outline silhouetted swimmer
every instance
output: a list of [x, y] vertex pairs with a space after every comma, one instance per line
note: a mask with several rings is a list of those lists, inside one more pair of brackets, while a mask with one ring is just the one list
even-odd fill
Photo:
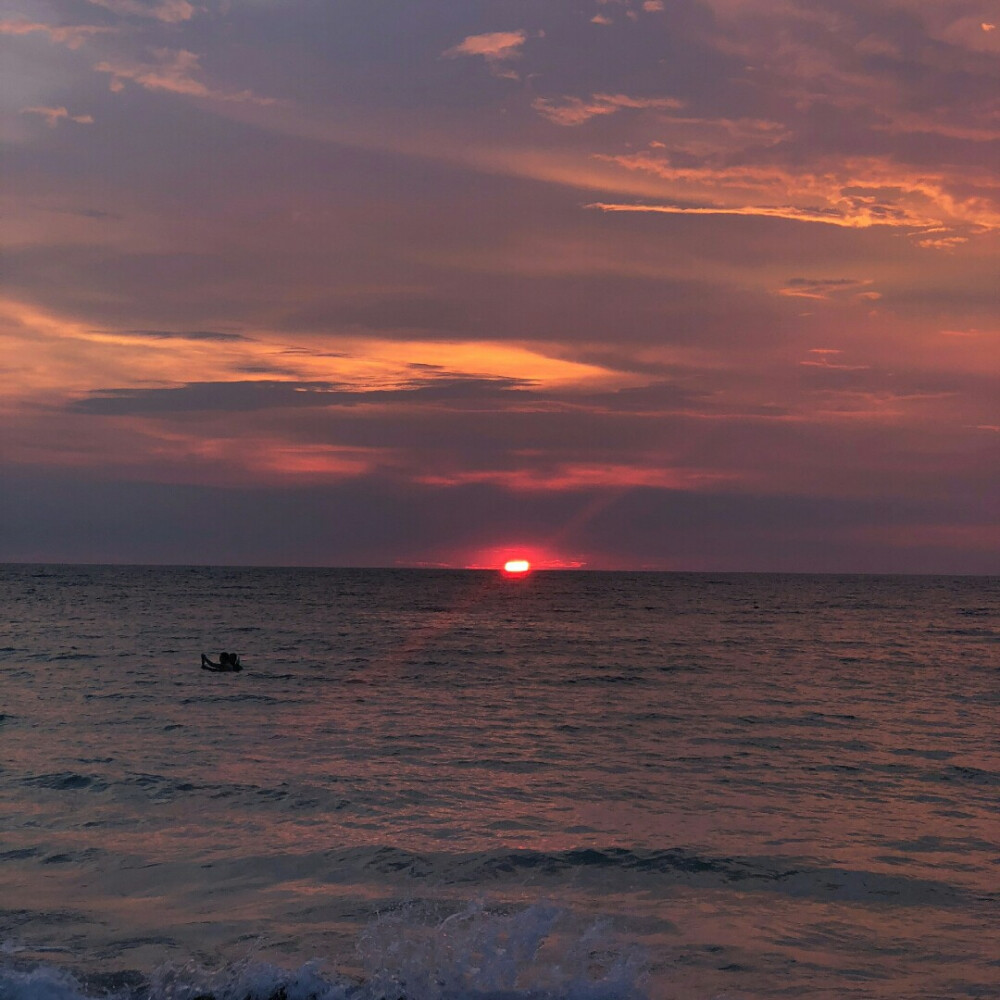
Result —
[[218, 672], [237, 672], [243, 670], [238, 654], [224, 651], [219, 653], [219, 662], [215, 663], [208, 658], [205, 654], [201, 654], [201, 665], [202, 669]]

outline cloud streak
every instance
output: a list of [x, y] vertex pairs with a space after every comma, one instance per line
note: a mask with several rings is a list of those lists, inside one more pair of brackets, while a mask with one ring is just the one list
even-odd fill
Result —
[[787, 297], [826, 301], [845, 296], [852, 296], [871, 301], [881, 298], [881, 294], [868, 288], [872, 283], [871, 279], [839, 278], [797, 278], [790, 279], [777, 293]]
[[190, 97], [220, 101], [272, 106], [279, 103], [276, 99], [258, 96], [249, 90], [235, 91], [213, 87], [198, 78], [200, 70], [200, 56], [187, 50], [173, 50], [158, 48], [151, 51], [155, 61], [148, 63], [106, 60], [100, 62], [94, 67], [97, 72], [111, 75], [110, 89], [115, 92], [122, 91], [128, 81], [149, 91], [160, 91]]
[[718, 206], [688, 206], [595, 202], [583, 206], [588, 209], [594, 209], [609, 213], [629, 212], [663, 214], [729, 216], [746, 216], [781, 219], [799, 222], [817, 223], [855, 229], [861, 229], [876, 225], [903, 226], [913, 227], [925, 224], [921, 221], [873, 217], [870, 213], [842, 214], [830, 209], [805, 209], [787, 205], [766, 206], [762, 205], [753, 205], [726, 207]]
[[625, 211], [673, 214], [758, 216], [860, 229], [881, 226], [909, 229], [915, 237], [933, 233], [918, 244], [927, 247], [950, 247], [966, 240], [970, 234], [1000, 231], [1000, 199], [983, 172], [960, 179], [936, 172], [910, 170], [883, 159], [855, 160], [797, 171], [772, 165], [722, 166], [705, 165], [678, 167], [662, 156], [639, 153], [607, 158], [625, 169], [649, 174], [660, 179], [679, 203], [670, 204], [595, 202], [585, 206], [608, 212]]
[[115, 30], [111, 28], [87, 25], [79, 25], [59, 26], [19, 19], [0, 21], [0, 34], [11, 36], [24, 36], [37, 33], [43, 34], [53, 43], [63, 45], [72, 50], [79, 49], [87, 40], [100, 35], [110, 34]]
[[532, 384], [524, 380], [496, 378], [462, 378], [451, 376], [438, 376], [392, 389], [361, 388], [327, 381], [260, 380], [192, 383], [177, 387], [157, 388], [97, 389], [69, 406], [75, 412], [106, 416], [220, 411], [240, 412], [288, 408], [375, 405], [392, 403], [401, 405], [428, 404], [464, 405], [519, 394]]
[[29, 107], [21, 110], [21, 114], [36, 115], [42, 117], [48, 127], [55, 128], [62, 120], [79, 124], [94, 124], [94, 118], [89, 115], [71, 115], [63, 105], [58, 107]]
[[531, 105], [544, 117], [557, 124], [565, 126], [573, 126], [580, 125], [595, 117], [614, 114], [624, 109], [649, 111], [675, 110], [684, 106], [684, 102], [672, 97], [633, 97], [622, 94], [594, 94], [589, 100], [573, 97], [558, 99], [536, 98]]
[[87, 0], [92, 4], [120, 15], [149, 18], [168, 24], [175, 24], [190, 20], [198, 9], [186, 0], [161, 0], [157, 3], [148, 4], [135, 0]]

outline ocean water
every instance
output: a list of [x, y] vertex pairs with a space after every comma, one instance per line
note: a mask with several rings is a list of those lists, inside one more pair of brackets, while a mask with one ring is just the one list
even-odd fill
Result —
[[[226, 1000], [549, 998], [555, 1000], [1000, 997], [1000, 751], [1000, 579], [552, 572], [513, 581], [487, 572], [0, 566], [0, 990], [1, 1000], [190, 1000], [201, 995]], [[246, 669], [238, 676], [201, 671], [199, 657], [238, 650]]]

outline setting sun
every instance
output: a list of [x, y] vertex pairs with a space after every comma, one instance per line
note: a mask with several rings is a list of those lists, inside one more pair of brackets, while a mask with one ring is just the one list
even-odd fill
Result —
[[510, 560], [505, 563], [503, 568], [505, 573], [515, 575], [520, 575], [528, 573], [532, 567], [526, 559], [516, 559]]

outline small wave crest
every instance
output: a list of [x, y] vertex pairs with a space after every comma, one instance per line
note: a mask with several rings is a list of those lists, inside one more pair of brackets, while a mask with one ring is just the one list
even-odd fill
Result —
[[552, 905], [538, 904], [507, 913], [477, 901], [443, 919], [425, 906], [407, 904], [378, 917], [361, 934], [357, 948], [363, 973], [359, 980], [329, 970], [317, 959], [291, 970], [254, 959], [254, 955], [213, 970], [194, 962], [163, 965], [146, 978], [122, 972], [84, 980], [49, 964], [5, 963], [3, 958], [23, 950], [16, 946], [0, 947], [0, 996], [5, 1000], [643, 1000], [643, 960], [636, 950], [620, 947], [606, 923], [598, 922], [581, 929], [570, 914]]

